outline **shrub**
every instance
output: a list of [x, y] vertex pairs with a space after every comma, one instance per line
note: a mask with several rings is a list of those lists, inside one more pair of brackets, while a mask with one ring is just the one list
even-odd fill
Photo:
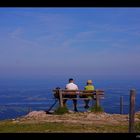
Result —
[[68, 113], [68, 108], [66, 107], [58, 107], [55, 111], [54, 113], [59, 115], [63, 114]]
[[103, 112], [104, 111], [102, 107], [101, 106], [97, 106], [96, 103], [94, 106], [90, 108], [90, 111], [93, 112]]

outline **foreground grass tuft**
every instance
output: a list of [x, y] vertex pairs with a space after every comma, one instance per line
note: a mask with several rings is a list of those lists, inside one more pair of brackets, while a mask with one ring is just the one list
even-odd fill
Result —
[[104, 110], [101, 106], [97, 106], [96, 103], [94, 106], [90, 108], [90, 111], [93, 112], [103, 112]]
[[55, 110], [54, 114], [61, 115], [67, 113], [68, 113], [68, 108], [66, 107], [59, 107]]

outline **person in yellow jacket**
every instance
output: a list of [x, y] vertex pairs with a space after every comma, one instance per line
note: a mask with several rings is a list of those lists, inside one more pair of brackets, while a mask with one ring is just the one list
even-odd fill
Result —
[[[83, 88], [86, 90], [95, 90], [95, 88], [93, 84], [92, 80], [88, 80], [87, 83], [87, 85]], [[85, 102], [85, 108], [88, 109], [89, 108], [89, 104], [88, 106], [90, 100], [84, 100]], [[88, 98], [93, 98], [90, 96], [88, 96]], [[87, 96], [86, 95], [86, 97], [87, 97]]]

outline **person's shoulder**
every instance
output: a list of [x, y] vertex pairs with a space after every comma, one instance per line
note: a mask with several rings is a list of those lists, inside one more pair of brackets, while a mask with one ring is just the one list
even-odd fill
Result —
[[76, 85], [77, 89], [79, 89], [78, 86], [79, 85]]
[[74, 85], [79, 86], [77, 84], [73, 83]]
[[71, 84], [73, 85], [77, 87], [78, 87], [78, 85], [74, 83]]

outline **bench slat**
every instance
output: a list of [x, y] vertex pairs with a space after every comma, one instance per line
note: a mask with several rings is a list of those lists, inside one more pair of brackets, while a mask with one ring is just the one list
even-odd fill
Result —
[[72, 99], [77, 100], [93, 100], [93, 98], [63, 98], [63, 100], [65, 99], [74, 100]]

